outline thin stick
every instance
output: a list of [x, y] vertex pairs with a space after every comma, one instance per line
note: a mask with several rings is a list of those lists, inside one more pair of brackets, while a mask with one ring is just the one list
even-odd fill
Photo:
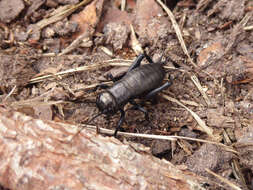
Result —
[[177, 23], [175, 18], [173, 14], [161, 0], [157, 0], [157, 1], [162, 7], [166, 12], [168, 15], [171, 21], [177, 35], [179, 41], [184, 52], [187, 56], [190, 61], [191, 64], [196, 68], [198, 67], [193, 61], [189, 54], [184, 41], [178, 24]]
[[203, 88], [200, 83], [196, 75], [192, 74], [194, 75], [191, 75], [191, 79], [199, 91], [202, 95], [207, 105], [209, 106], [211, 103]]
[[207, 168], [205, 170], [209, 173], [216, 177], [221, 181], [225, 183], [231, 187], [232, 189], [239, 190], [243, 190], [241, 188], [230, 182], [230, 181], [223, 177], [213, 172]]
[[126, 0], [121, 0], [121, 11], [125, 11], [126, 4]]
[[[90, 119], [90, 121], [87, 121], [89, 122], [85, 125], [81, 125], [80, 129], [76, 132], [78, 133], [76, 133], [72, 136], [71, 141], [79, 134], [80, 134], [80, 133], [84, 128], [87, 124], [88, 125], [93, 121], [99, 116], [103, 114], [103, 112], [99, 113]], [[96, 127], [96, 131], [100, 131], [99, 127]]]
[[[70, 69], [53, 74], [49, 74], [33, 78], [29, 81], [29, 85], [30, 84], [41, 82], [47, 79], [54, 78], [57, 76], [61, 76], [71, 74], [78, 72], [94, 70], [94, 69], [106, 67], [113, 66], [118, 66], [127, 67], [131, 65], [133, 61], [133, 60], [115, 59], [111, 59], [113, 60], [108, 60], [101, 63], [95, 63], [90, 65], [78, 67], [76, 68]], [[172, 67], [166, 66], [163, 67], [166, 69], [177, 70], [183, 72], [184, 72], [184, 70]], [[145, 64], [149, 64], [147, 63], [142, 63]]]
[[[133, 60], [125, 60], [119, 59], [116, 59], [112, 60], [108, 60], [101, 63], [97, 63], [85, 66], [83, 66], [76, 68], [71, 69], [59, 72], [55, 74], [50, 74], [42, 76], [37, 77], [30, 80], [29, 83], [35, 83], [40, 82], [46, 79], [50, 78], [54, 78], [55, 76], [59, 76], [73, 73], [78, 72], [92, 70], [98, 68], [100, 68], [110, 66], [118, 66], [116, 65], [125, 66], [129, 66], [132, 61]], [[119, 63], [119, 62], [123, 62], [124, 63]]]
[[[238, 154], [238, 152], [233, 149], [232, 148], [221, 143], [200, 139], [187, 137], [181, 136], [171, 136], [155, 135], [147, 134], [135, 133], [131, 133], [118, 131], [117, 136], [132, 137], [143, 138], [160, 140], [164, 140], [175, 141], [179, 139], [181, 139], [193, 141], [205, 143], [214, 144], [225, 148], [225, 150]], [[114, 130], [107, 129], [103, 128], [99, 128], [100, 133], [103, 134], [112, 135], [114, 134]], [[95, 131], [97, 128], [97, 126], [84, 124], [83, 123], [82, 128], [93, 130]]]
[[36, 24], [39, 28], [40, 29], [41, 29], [49, 25], [50, 24], [51, 24], [63, 19], [64, 18], [68, 16], [78, 9], [80, 7], [84, 5], [86, 5], [92, 1], [93, 0], [83, 0], [83, 1], [75, 5], [67, 6], [66, 5], [66, 10], [59, 11], [59, 12], [51, 17], [47, 18], [42, 20]]
[[164, 94], [162, 94], [162, 97], [181, 106], [187, 110], [189, 112], [190, 112], [193, 117], [197, 122], [199, 125], [203, 130], [204, 131], [213, 139], [216, 140], [218, 139], [213, 135], [213, 130], [207, 126], [203, 120], [201, 120], [199, 116], [194, 112], [183, 104], [177, 100], [176, 99]]
[[9, 93], [3, 100], [4, 103], [8, 98], [9, 97], [13, 94], [16, 88], [16, 84]]
[[248, 26], [244, 27], [244, 30], [249, 31], [249, 30], [253, 30], [253, 25]]
[[131, 46], [132, 48], [136, 54], [136, 55], [140, 55], [139, 54], [144, 52], [140, 43], [137, 39], [134, 29], [132, 25], [133, 24], [130, 24], [131, 34]]
[[[191, 64], [196, 68], [198, 68], [198, 67], [193, 61], [189, 54], [182, 36], [182, 34], [179, 27], [173, 14], [161, 0], [157, 0], [157, 1], [162, 7], [165, 10], [169, 17], [175, 30], [177, 37], [185, 54], [186, 54]], [[204, 91], [199, 81], [195, 75], [190, 75], [191, 79], [194, 83], [202, 95], [208, 106], [209, 104], [210, 106], [210, 99], [209, 101], [208, 97]]]

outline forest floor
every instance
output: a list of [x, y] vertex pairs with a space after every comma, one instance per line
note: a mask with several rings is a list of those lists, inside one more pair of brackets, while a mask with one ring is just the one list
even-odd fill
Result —
[[[122, 126], [125, 132], [139, 134], [183, 136], [187, 139], [179, 139], [175, 142], [149, 138], [119, 136], [120, 140], [126, 139], [150, 147], [152, 154], [157, 157], [166, 159], [175, 165], [186, 168], [199, 175], [216, 179], [209, 171], [210, 170], [235, 184], [242, 189], [253, 189], [253, 48], [253, 0], [184, 0], [180, 1], [130, 0], [123, 1], [119, 0], [106, 1], [102, 0], [85, 1], [73, 0], [37, 0], [33, 1], [13, 0], [1, 0], [0, 5], [0, 101], [2, 105], [39, 119], [78, 124], [85, 124], [99, 112], [96, 106], [96, 97], [102, 90], [92, 91], [93, 88], [102, 83], [113, 85], [109, 78], [109, 74], [115, 77], [125, 72], [133, 61], [141, 52], [145, 52], [155, 62], [160, 59], [166, 63], [165, 67], [167, 75], [164, 81], [172, 78], [172, 85], [157, 96], [155, 103], [145, 102], [144, 108], [148, 110], [150, 117], [150, 122], [145, 120], [143, 113], [135, 110], [126, 112], [126, 121]], [[119, 112], [111, 117], [100, 116], [91, 123], [100, 128], [107, 128], [113, 132], [120, 116]], [[222, 146], [206, 143], [201, 143], [193, 139], [200, 139], [224, 144], [234, 149], [236, 153], [227, 152]], [[218, 185], [204, 187], [208, 189], [225, 189]], [[172, 11], [165, 10], [162, 4]], [[130, 108], [127, 104], [125, 109]]]

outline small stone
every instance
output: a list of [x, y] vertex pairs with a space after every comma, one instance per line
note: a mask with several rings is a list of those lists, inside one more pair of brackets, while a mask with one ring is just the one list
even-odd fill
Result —
[[169, 141], [159, 140], [155, 140], [151, 147], [152, 151], [151, 149], [153, 155], [157, 156], [168, 153], [171, 149], [171, 143]]
[[25, 7], [23, 1], [21, 0], [1, 0], [0, 3], [0, 20], [5, 23], [8, 23], [15, 19], [21, 12]]

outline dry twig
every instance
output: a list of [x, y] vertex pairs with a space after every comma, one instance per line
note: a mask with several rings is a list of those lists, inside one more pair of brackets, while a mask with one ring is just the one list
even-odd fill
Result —
[[196, 68], [198, 67], [193, 61], [189, 54], [184, 41], [178, 24], [177, 23], [175, 18], [173, 14], [161, 0], [157, 0], [157, 1], [162, 7], [166, 12], [168, 15], [171, 21], [177, 35], [179, 41], [184, 52], [187, 56], [191, 64]]
[[[238, 154], [239, 153], [230, 147], [221, 143], [215, 142], [216, 141], [211, 141], [200, 139], [187, 137], [181, 136], [173, 136], [155, 135], [150, 134], [132, 133], [118, 131], [117, 135], [120, 136], [128, 137], [141, 138], [151, 139], [160, 140], [164, 140], [175, 141], [179, 139], [187, 140], [192, 141], [200, 142], [205, 143], [214, 144], [221, 147], [225, 148], [226, 151], [233, 152], [233, 153]], [[108, 135], [112, 135], [114, 134], [114, 130], [113, 130], [102, 128], [99, 127], [99, 133]], [[97, 128], [97, 126], [91, 125], [83, 124], [79, 126], [82, 128], [89, 129], [95, 131]], [[73, 138], [71, 137], [70, 137], [69, 140]]]
[[92, 30], [90, 27], [90, 30], [86, 30], [84, 33], [77, 37], [78, 38], [74, 40], [69, 46], [62, 50], [62, 52], [57, 55], [60, 56], [61, 56], [66, 54], [70, 52], [79, 46], [81, 42], [88, 43], [86, 44], [90, 43], [90, 36], [94, 31], [95, 30], [91, 31]]
[[232, 189], [239, 190], [243, 190], [241, 188], [230, 182], [230, 181], [223, 177], [213, 172], [207, 168], [206, 167], [206, 171], [216, 177], [221, 181], [225, 183], [231, 187]]
[[112, 60], [108, 60], [101, 63], [97, 63], [85, 66], [83, 66], [76, 68], [71, 69], [59, 72], [55, 74], [50, 74], [42, 76], [37, 77], [30, 80], [29, 83], [36, 83], [44, 81], [46, 79], [54, 78], [56, 76], [61, 76], [76, 73], [74, 72], [79, 72], [88, 71], [92, 70], [109, 66], [130, 66], [130, 65], [132, 62], [132, 60], [114, 59]]
[[162, 94], [162, 97], [181, 106], [187, 110], [189, 112], [190, 112], [193, 117], [197, 122], [204, 132], [205, 131], [212, 139], [217, 140], [217, 136], [216, 138], [213, 134], [213, 130], [207, 126], [203, 120], [201, 120], [201, 118], [194, 112], [190, 109], [174, 98], [167, 96], [169, 95]]
[[71, 14], [75, 11], [82, 6], [86, 5], [92, 1], [93, 0], [83, 0], [83, 1], [79, 3], [76, 5], [67, 5], [63, 7], [61, 7], [57, 9], [52, 13], [51, 17], [44, 19], [37, 23], [36, 26], [38, 26], [39, 29], [41, 29], [49, 25], [50, 24], [54, 23], [63, 19]]
[[207, 105], [209, 106], [211, 103], [203, 88], [200, 83], [196, 75], [192, 74], [194, 75], [191, 75], [191, 79], [195, 85], [198, 89], [199, 91], [202, 95]]
[[[196, 68], [198, 68], [198, 67], [193, 61], [189, 54], [184, 41], [182, 36], [182, 32], [180, 30], [179, 25], [178, 25], [172, 12], [166, 6], [161, 0], [157, 0], [157, 2], [161, 5], [168, 15], [171, 21], [174, 28], [179, 41], [184, 52], [187, 56], [191, 64]], [[210, 102], [200, 83], [196, 76], [192, 75], [190, 75], [191, 80], [193, 81], [197, 88], [200, 92], [204, 98], [207, 104], [208, 104], [209, 106]]]
[[130, 24], [131, 34], [131, 46], [132, 48], [136, 54], [136, 55], [140, 55], [139, 54], [144, 52], [141, 46], [141, 45], [137, 39], [134, 29], [132, 25], [133, 24]]

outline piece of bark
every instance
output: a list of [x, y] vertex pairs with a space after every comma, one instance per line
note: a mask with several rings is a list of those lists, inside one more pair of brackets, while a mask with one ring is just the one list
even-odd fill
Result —
[[26, 13], [26, 17], [27, 15], [28, 17], [32, 15], [32, 13], [36, 12], [46, 1], [47, 0], [33, 0], [31, 3], [31, 4], [28, 9]]
[[104, 27], [103, 31], [105, 35], [106, 40], [106, 44], [109, 44], [113, 46], [114, 51], [122, 49], [125, 44], [126, 44], [130, 31], [128, 28], [128, 26], [124, 24], [113, 23], [109, 23]]
[[253, 58], [245, 56], [240, 56], [233, 58], [233, 59], [231, 62], [230, 61], [226, 68], [226, 75], [227, 73], [226, 79], [228, 83], [235, 84], [248, 83], [252, 81], [253, 81]]
[[206, 171], [206, 167], [207, 168], [216, 173], [222, 173], [224, 169], [226, 169], [230, 167], [229, 165], [230, 161], [233, 157], [233, 153], [227, 152], [223, 150], [219, 147], [215, 145], [211, 144], [203, 144], [200, 149], [194, 152], [194, 154], [187, 158], [186, 164], [190, 170], [200, 175], [205, 176], [212, 176]]
[[[83, 34], [84, 33], [91, 31], [96, 27], [100, 19], [100, 15], [101, 17], [104, 1], [105, 0], [96, 0], [94, 1], [85, 7], [84, 7], [82, 11], [76, 14], [73, 14], [70, 19], [73, 23], [74, 22], [78, 23], [79, 28], [79, 32], [73, 37], [75, 38]], [[92, 32], [91, 35], [93, 34]]]
[[104, 137], [95, 133], [85, 129], [70, 142], [71, 137], [77, 132], [78, 128], [73, 125], [35, 119], [13, 111], [0, 107], [0, 184], [5, 187], [14, 190], [34, 189], [38, 190], [51, 189], [117, 189], [178, 189], [182, 190], [187, 189], [201, 189], [199, 183], [203, 182], [202, 179], [189, 172], [180, 170], [167, 161], [159, 159], [145, 153], [138, 153], [131, 145], [127, 145], [112, 137]]

